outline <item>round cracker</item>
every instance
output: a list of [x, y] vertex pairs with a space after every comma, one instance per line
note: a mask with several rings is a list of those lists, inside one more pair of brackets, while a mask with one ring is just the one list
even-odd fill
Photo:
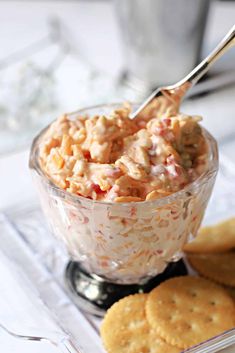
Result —
[[149, 325], [146, 319], [145, 306], [147, 298], [147, 294], [134, 294], [136, 295], [131, 295], [124, 298], [115, 303], [107, 312], [101, 326], [101, 338], [108, 353], [146, 353], [151, 351], [151, 353], [177, 353], [182, 351], [178, 348], [170, 345], [160, 338], [155, 329], [152, 329]]
[[229, 252], [231, 253], [211, 254], [193, 254], [187, 256], [188, 260], [191, 265], [197, 272], [203, 276], [221, 284], [233, 287], [235, 287], [235, 252]]
[[225, 252], [231, 250], [235, 247], [235, 217], [229, 219], [225, 221], [212, 226], [208, 226], [200, 229], [197, 236], [193, 241], [189, 243], [184, 246], [183, 250], [188, 253], [220, 253]]
[[188, 276], [176, 277], [166, 281], [150, 292], [146, 304], [146, 310], [147, 318], [151, 326], [156, 329], [157, 333], [168, 343], [186, 349], [210, 338], [224, 331], [232, 328], [235, 324], [235, 307], [232, 299], [223, 288], [203, 278]]

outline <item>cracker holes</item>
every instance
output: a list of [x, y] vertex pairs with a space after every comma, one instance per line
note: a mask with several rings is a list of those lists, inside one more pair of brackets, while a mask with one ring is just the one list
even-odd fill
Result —
[[185, 328], [188, 330], [192, 330], [193, 329], [192, 325], [188, 324], [186, 324]]
[[207, 322], [211, 323], [215, 321], [213, 316], [210, 316], [206, 318], [206, 322]]
[[198, 296], [197, 292], [193, 291], [190, 292], [190, 293], [193, 298], [196, 298]]

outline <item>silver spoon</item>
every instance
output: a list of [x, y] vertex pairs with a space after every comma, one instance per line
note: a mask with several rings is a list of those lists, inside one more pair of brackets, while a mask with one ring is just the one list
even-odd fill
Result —
[[164, 96], [168, 102], [179, 106], [189, 89], [191, 89], [207, 72], [214, 63], [229, 49], [235, 45], [235, 24], [226, 35], [220, 42], [212, 52], [185, 77], [175, 84], [168, 86], [159, 88], [154, 91], [135, 112], [132, 113], [130, 117], [133, 119], [137, 117], [140, 112], [141, 112], [154, 100], [159, 97]]
[[50, 344], [58, 348], [61, 352], [66, 353], [81, 353], [81, 351], [76, 347], [75, 346], [68, 335], [62, 336], [61, 334], [57, 333], [50, 334], [50, 336], [42, 334], [43, 335], [28, 335], [30, 334], [25, 335], [16, 333], [11, 330], [9, 330], [6, 326], [1, 323], [0, 324], [0, 329], [1, 329], [6, 333], [11, 336], [17, 339], [28, 341], [41, 342], [45, 342]]

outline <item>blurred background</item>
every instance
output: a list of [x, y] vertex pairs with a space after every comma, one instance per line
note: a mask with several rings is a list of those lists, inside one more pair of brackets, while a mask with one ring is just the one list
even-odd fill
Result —
[[[80, 0], [8, 1], [0, 1], [0, 166], [2, 182], [0, 186], [0, 209], [7, 207], [33, 195], [33, 191], [27, 165], [29, 146], [36, 133], [60, 114], [95, 104], [128, 100], [133, 101], [140, 101], [159, 85], [173, 83], [189, 72], [201, 58], [205, 56], [220, 40], [235, 22], [235, 1], [201, 0], [190, 2], [186, 0], [177, 0], [177, 7], [174, 0]], [[203, 124], [217, 137], [223, 151], [231, 158], [235, 159], [231, 143], [235, 140], [234, 104], [235, 82], [235, 49], [233, 48], [217, 63], [203, 81], [196, 86], [190, 98], [183, 103], [182, 111], [204, 116]], [[20, 170], [17, 186], [14, 180], [15, 170]], [[6, 189], [6, 183], [11, 187]]]

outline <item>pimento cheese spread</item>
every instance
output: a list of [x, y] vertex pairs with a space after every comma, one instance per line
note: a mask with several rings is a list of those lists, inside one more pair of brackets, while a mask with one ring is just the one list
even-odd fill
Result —
[[205, 170], [207, 162], [207, 145], [201, 128], [199, 124], [201, 117], [182, 114], [170, 109], [160, 112], [156, 110], [148, 111], [135, 119], [130, 119], [130, 105], [125, 105], [121, 108], [115, 110], [108, 115], [82, 116], [78, 115], [75, 119], [70, 119], [68, 115], [64, 115], [56, 120], [47, 131], [40, 146], [40, 159], [41, 167], [49, 178], [59, 187], [73, 194], [100, 201], [115, 202], [133, 202], [153, 200], [163, 197], [180, 190], [199, 176]]

